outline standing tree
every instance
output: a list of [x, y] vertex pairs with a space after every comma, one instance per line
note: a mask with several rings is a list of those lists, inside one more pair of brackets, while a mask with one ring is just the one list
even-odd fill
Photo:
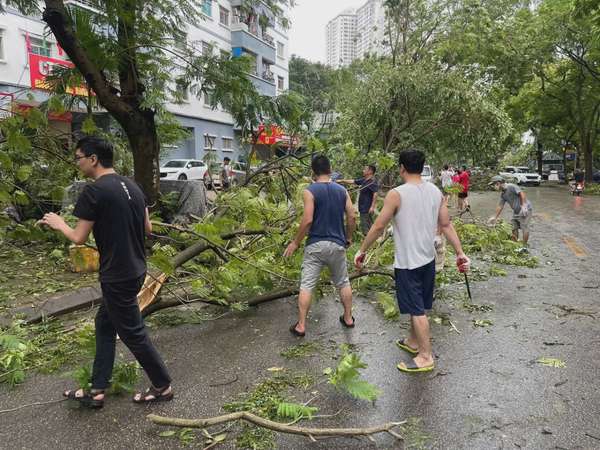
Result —
[[[4, 5], [15, 7], [26, 14], [40, 14], [99, 102], [121, 126], [128, 140], [133, 154], [135, 178], [142, 186], [151, 202], [158, 196], [159, 180], [158, 168], [160, 145], [157, 129], [159, 115], [165, 113], [165, 102], [177, 98], [176, 87], [180, 85], [198, 93], [210, 93], [214, 102], [220, 102], [226, 94], [233, 98], [239, 98], [242, 92], [254, 91], [254, 87], [247, 77], [248, 68], [246, 60], [204, 54], [186, 39], [187, 24], [202, 21], [201, 8], [203, 2], [196, 0], [176, 0], [154, 1], [132, 0], [87, 0], [88, 9], [66, 4], [63, 0], [43, 0], [43, 12], [38, 9], [39, 2], [35, 0], [5, 0]], [[289, 4], [288, 0], [269, 0], [262, 3], [273, 16], [282, 16], [282, 5]], [[243, 0], [242, 7], [247, 10], [258, 4], [259, 0]]]

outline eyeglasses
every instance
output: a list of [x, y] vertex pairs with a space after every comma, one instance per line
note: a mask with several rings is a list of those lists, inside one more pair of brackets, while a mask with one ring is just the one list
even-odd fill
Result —
[[86, 158], [90, 158], [92, 156], [87, 156], [83, 155], [85, 156], [75, 156], [73, 159], [73, 160], [76, 164], [80, 159]]

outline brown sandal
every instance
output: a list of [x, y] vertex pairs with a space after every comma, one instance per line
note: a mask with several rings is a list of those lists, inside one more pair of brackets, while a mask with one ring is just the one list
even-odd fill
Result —
[[93, 399], [96, 395], [104, 394], [104, 390], [98, 390], [94, 392], [82, 390], [83, 394], [80, 396], [76, 395], [79, 389], [75, 389], [73, 390], [68, 390], [63, 392], [63, 396], [70, 400], [74, 400], [78, 402], [83, 406], [92, 409], [99, 409], [103, 407], [104, 402], [104, 398], [100, 400]]
[[[132, 400], [134, 403], [141, 404], [169, 401], [173, 399], [174, 395], [172, 391], [167, 394], [162, 394], [171, 387], [170, 385], [162, 389], [158, 389], [153, 386], [149, 387], [144, 393], [139, 392], [134, 396]], [[139, 399], [136, 400], [136, 396], [139, 395]]]

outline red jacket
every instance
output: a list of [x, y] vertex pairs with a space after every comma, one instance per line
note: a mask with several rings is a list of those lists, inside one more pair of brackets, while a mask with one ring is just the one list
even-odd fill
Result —
[[463, 191], [461, 192], [468, 192], [470, 185], [470, 177], [468, 171], [464, 171], [460, 174], [459, 178], [459, 182], [462, 186], [463, 187]]

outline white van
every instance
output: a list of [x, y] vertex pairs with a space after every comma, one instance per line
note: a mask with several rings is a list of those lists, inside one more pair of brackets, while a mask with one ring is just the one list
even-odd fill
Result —
[[428, 182], [433, 182], [433, 173], [430, 165], [424, 165], [423, 170], [421, 174], [422, 180]]

